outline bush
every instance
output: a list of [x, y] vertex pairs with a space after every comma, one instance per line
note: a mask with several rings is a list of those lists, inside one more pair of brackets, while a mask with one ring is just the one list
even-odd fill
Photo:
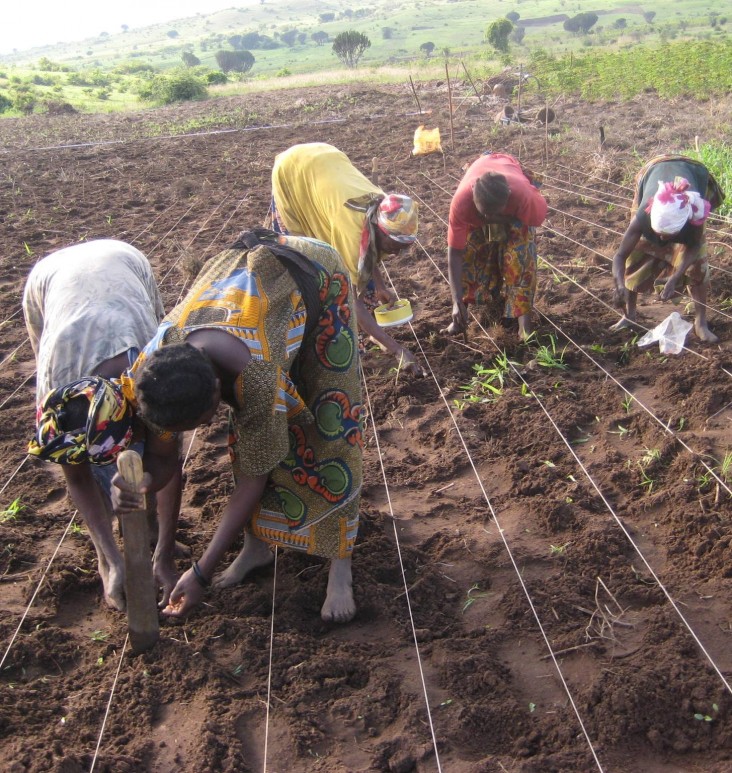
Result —
[[206, 72], [204, 76], [206, 81], [208, 85], [220, 85], [224, 84], [228, 82], [228, 77], [224, 72], [216, 70], [217, 71], [210, 71]]
[[206, 81], [186, 68], [176, 68], [166, 73], [153, 76], [153, 78], [140, 89], [139, 94], [142, 100], [157, 102], [163, 104], [170, 104], [175, 102], [190, 101], [205, 98], [208, 94]]
[[0, 93], [0, 113], [6, 112], [8, 110], [12, 107], [12, 101], [4, 94]]

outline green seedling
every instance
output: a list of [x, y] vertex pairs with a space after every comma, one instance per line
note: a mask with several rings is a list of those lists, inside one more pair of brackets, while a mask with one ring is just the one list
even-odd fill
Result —
[[530, 713], [534, 713], [536, 709], [536, 704], [532, 702], [531, 701], [528, 705]]
[[655, 483], [654, 479], [649, 476], [643, 466], [639, 464], [641, 479], [640, 485], [644, 488], [647, 494], [650, 494], [652, 491]]
[[27, 255], [31, 256], [34, 254], [32, 249], [28, 244], [28, 243], [24, 241], [23, 246], [27, 254]]
[[238, 664], [232, 671], [232, 675], [235, 676], [240, 676], [243, 671], [243, 666], [242, 664]]
[[561, 351], [556, 338], [553, 334], [549, 334], [548, 339], [548, 343], [538, 346], [535, 356], [536, 361], [540, 366], [548, 368], [566, 370], [568, 367], [564, 361], [564, 357], [568, 344]]
[[502, 396], [504, 386], [511, 368], [517, 364], [509, 359], [504, 351], [494, 359], [491, 367], [487, 367], [481, 364], [474, 364], [473, 369], [476, 373], [468, 383], [459, 387], [460, 391], [468, 394], [463, 400], [455, 400], [454, 404], [461, 410], [467, 403], [480, 403], [493, 402]]
[[603, 355], [607, 353], [607, 350], [605, 346], [601, 344], [593, 344], [589, 347], [591, 351], [599, 354], [603, 354]]
[[652, 449], [646, 448], [642, 457], [640, 463], [644, 468], [655, 462], [660, 460], [661, 455], [659, 449], [655, 448]]
[[684, 417], [679, 418], [678, 426], [677, 427], [678, 431], [682, 431], [686, 425], [686, 421]]
[[627, 395], [621, 402], [621, 404], [626, 413], [630, 413], [634, 400], [633, 395]]
[[616, 434], [622, 439], [629, 434], [630, 430], [626, 427], [622, 425], [618, 424], [617, 430], [611, 430], [609, 434]]
[[570, 544], [569, 542], [561, 545], [556, 545], [550, 544], [550, 556], [554, 557], [555, 556], [559, 556], [564, 555], [566, 549]]
[[463, 613], [477, 600], [486, 596], [487, 594], [484, 592], [476, 592], [480, 590], [480, 586], [478, 584], [474, 584], [466, 593], [466, 599], [463, 605], [462, 609]]
[[79, 525], [75, 523], [70, 526], [70, 532], [75, 535], [83, 535], [84, 533], [83, 528]]
[[0, 523], [5, 523], [11, 521], [16, 521], [21, 511], [25, 509], [25, 505], [22, 505], [19, 498], [16, 498], [8, 507], [0, 512]]
[[732, 477], [732, 452], [727, 452], [724, 457], [721, 463], [719, 473], [720, 471], [720, 476], [726, 483], [730, 482], [730, 478]]
[[[714, 721], [715, 717], [708, 714], [696, 713], [693, 715], [695, 720], [699, 721], [710, 722]], [[712, 706], [713, 711], [716, 716], [719, 710], [718, 706], [715, 702]]]
[[101, 643], [106, 642], [109, 636], [109, 632], [107, 632], [100, 630], [96, 630], [92, 632], [90, 637], [93, 641]]

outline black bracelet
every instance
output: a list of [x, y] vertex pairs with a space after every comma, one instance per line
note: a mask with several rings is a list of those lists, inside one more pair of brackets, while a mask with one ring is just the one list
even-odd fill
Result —
[[208, 588], [211, 584], [209, 580], [205, 577], [201, 571], [197, 561], [192, 561], [192, 568], [195, 576], [199, 584], [204, 588]]

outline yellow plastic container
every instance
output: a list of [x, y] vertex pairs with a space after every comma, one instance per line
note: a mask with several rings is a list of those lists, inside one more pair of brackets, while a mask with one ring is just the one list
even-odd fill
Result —
[[414, 140], [414, 145], [412, 153], [413, 156], [423, 155], [436, 152], [442, 153], [441, 141], [439, 128], [428, 129], [423, 125], [415, 129]]
[[375, 308], [374, 313], [375, 318], [380, 327], [389, 327], [404, 324], [408, 322], [413, 318], [413, 314], [410, 301], [406, 299], [399, 299], [390, 308], [388, 304], [381, 305]]

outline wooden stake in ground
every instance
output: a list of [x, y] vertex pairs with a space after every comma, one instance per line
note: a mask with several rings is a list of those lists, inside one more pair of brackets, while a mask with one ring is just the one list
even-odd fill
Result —
[[[159, 623], [156, 594], [150, 555], [150, 542], [146, 509], [137, 510], [121, 514], [124, 549], [125, 573], [125, 586], [129, 634], [133, 652], [138, 653], [153, 647], [159, 637]], [[117, 461], [118, 471], [125, 481], [139, 490], [143, 474], [142, 460], [135, 451], [127, 450], [120, 454]]]
[[445, 64], [448, 92], [449, 110], [450, 128], [451, 148], [454, 152], [455, 147], [454, 142], [453, 108], [451, 86], [449, 72], [449, 63], [446, 57]]

